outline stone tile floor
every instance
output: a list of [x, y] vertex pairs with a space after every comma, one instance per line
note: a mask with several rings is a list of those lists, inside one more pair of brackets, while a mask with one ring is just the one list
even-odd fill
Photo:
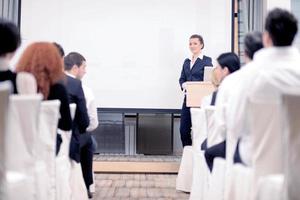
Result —
[[95, 200], [185, 200], [189, 198], [189, 194], [181, 192], [175, 190], [176, 179], [177, 175], [175, 174], [101, 174], [97, 173], [95, 177], [96, 187], [96, 191], [93, 198]]

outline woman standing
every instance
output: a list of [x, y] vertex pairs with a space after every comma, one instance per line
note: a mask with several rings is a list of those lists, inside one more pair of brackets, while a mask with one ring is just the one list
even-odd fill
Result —
[[[184, 61], [181, 74], [179, 81], [182, 90], [185, 91], [186, 87], [186, 81], [203, 81], [204, 69], [205, 66], [212, 66], [212, 59], [209, 57], [203, 55], [202, 50], [204, 47], [204, 42], [202, 36], [198, 35], [192, 35], [189, 40], [189, 47], [192, 54], [191, 58], [188, 58]], [[190, 108], [186, 106], [186, 98], [185, 96], [181, 112], [180, 131], [183, 147], [188, 145], [192, 145], [191, 134], [191, 121]]]

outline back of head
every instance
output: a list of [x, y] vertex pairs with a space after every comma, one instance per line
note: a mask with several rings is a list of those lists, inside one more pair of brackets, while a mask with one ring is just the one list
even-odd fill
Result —
[[20, 33], [18, 28], [14, 23], [7, 21], [3, 19], [0, 19], [0, 57], [1, 57], [8, 53], [12, 53], [16, 51], [16, 49], [20, 46], [21, 42], [21, 38]]
[[271, 11], [270, 11], [266, 19], [265, 25], [265, 29], [269, 34], [272, 40], [274, 46], [289, 46], [291, 45], [298, 30], [297, 21], [293, 14], [292, 15], [289, 11], [282, 9], [277, 8]]
[[16, 71], [20, 72], [23, 71], [28, 72], [33, 74], [37, 81], [38, 91], [42, 93], [47, 100], [50, 90], [50, 86], [56, 83], [63, 78], [63, 68], [60, 55], [56, 48], [52, 43], [44, 42], [37, 42], [28, 46], [23, 53], [16, 67]]
[[240, 62], [239, 58], [235, 53], [229, 52], [228, 53], [224, 53], [220, 55], [217, 59], [217, 61], [221, 67], [222, 68], [223, 68], [227, 67], [230, 73], [236, 72], [235, 71], [240, 69]]
[[66, 55], [65, 54], [63, 47], [59, 44], [55, 42], [53, 42], [53, 44], [57, 49], [59, 53], [62, 58]]
[[66, 71], [70, 71], [74, 65], [77, 65], [75, 66], [80, 67], [85, 60], [86, 62], [86, 59], [80, 54], [76, 52], [72, 52], [70, 53], [66, 56], [64, 58], [64, 67]]
[[245, 52], [246, 56], [252, 60], [255, 52], [263, 48], [262, 35], [262, 33], [258, 32], [255, 31], [247, 34], [244, 39], [244, 44]]

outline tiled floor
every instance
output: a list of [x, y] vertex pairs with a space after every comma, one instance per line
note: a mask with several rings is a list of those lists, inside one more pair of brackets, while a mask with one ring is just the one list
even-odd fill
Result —
[[95, 178], [96, 186], [96, 192], [93, 199], [96, 200], [146, 200], [184, 200], [189, 198], [189, 194], [179, 192], [175, 190], [176, 178], [177, 174], [96, 174]]

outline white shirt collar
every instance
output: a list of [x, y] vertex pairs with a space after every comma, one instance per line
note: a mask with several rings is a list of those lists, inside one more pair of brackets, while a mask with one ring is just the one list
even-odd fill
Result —
[[[198, 58], [202, 60], [204, 56], [205, 55], [201, 52], [198, 56]], [[188, 59], [192, 60], [192, 56]]]
[[9, 69], [9, 61], [8, 60], [4, 58], [0, 58], [0, 71], [5, 71]]
[[75, 78], [77, 77], [72, 74], [66, 71], [65, 70], [65, 74], [71, 77], [77, 79]]
[[296, 47], [288, 46], [286, 47], [274, 47], [264, 48], [260, 50], [254, 54], [254, 61], [263, 62], [269, 59], [283, 59], [287, 57], [289, 58], [292, 56], [298, 57], [300, 56], [299, 51]]

